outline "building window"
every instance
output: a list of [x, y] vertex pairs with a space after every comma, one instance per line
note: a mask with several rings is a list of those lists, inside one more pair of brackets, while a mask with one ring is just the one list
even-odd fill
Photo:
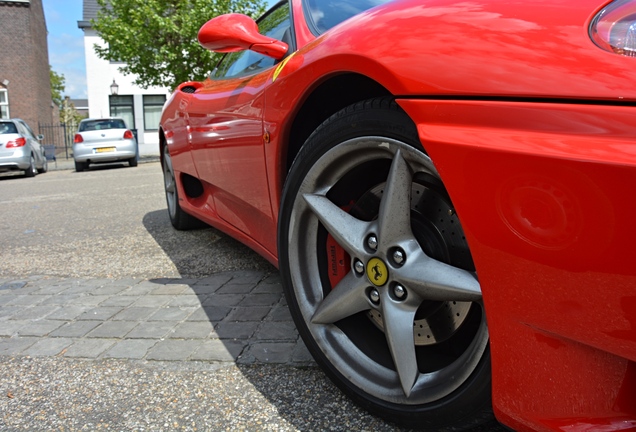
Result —
[[144, 120], [144, 126], [145, 130], [158, 130], [162, 109], [166, 99], [166, 95], [144, 95], [143, 98]]
[[127, 127], [131, 129], [135, 129], [134, 112], [134, 104], [132, 95], [111, 95], [109, 100], [110, 106], [110, 116], [115, 117], [122, 118], [125, 122]]
[[6, 89], [0, 89], [0, 119], [10, 119], [9, 110], [8, 97], [8, 93]]

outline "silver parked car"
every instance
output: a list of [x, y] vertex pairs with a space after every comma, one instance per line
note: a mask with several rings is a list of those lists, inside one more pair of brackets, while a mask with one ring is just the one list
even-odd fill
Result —
[[73, 154], [76, 171], [80, 172], [88, 168], [90, 164], [107, 163], [121, 161], [127, 161], [131, 167], [137, 166], [138, 146], [132, 131], [126, 127], [124, 120], [120, 118], [105, 118], [101, 119], [85, 119], [80, 122], [78, 130], [74, 137]]
[[36, 137], [28, 125], [22, 119], [9, 119], [5, 120], [0, 120], [0, 172], [15, 171], [23, 170], [26, 177], [33, 177], [38, 173], [43, 173], [47, 171], [48, 167], [44, 148], [40, 142], [43, 138], [42, 134]]

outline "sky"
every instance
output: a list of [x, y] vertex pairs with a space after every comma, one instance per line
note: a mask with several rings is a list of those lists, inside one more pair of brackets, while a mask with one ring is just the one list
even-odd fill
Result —
[[65, 90], [64, 94], [69, 96], [73, 99], [87, 99], [85, 56], [84, 51], [83, 32], [76, 23], [82, 19], [82, 0], [43, 0], [43, 5], [48, 33], [49, 62], [55, 72], [63, 74], [65, 78]]
[[[65, 78], [65, 90], [64, 95], [68, 95], [73, 99], [87, 99], [86, 73], [83, 36], [83, 32], [76, 23], [82, 19], [82, 0], [43, 0], [43, 5], [48, 33], [49, 62], [55, 72], [63, 74]], [[268, 0], [268, 5], [273, 5], [276, 0]]]

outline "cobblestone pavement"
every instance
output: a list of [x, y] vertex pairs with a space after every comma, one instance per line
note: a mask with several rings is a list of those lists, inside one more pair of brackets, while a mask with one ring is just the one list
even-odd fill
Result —
[[3, 377], [0, 381], [0, 430], [132, 430], [173, 431], [269, 430], [282, 431], [311, 430], [359, 430], [390, 431], [396, 428], [358, 408], [330, 383], [316, 367], [295, 330], [284, 299], [278, 275], [255, 271], [232, 271], [194, 279], [89, 279], [36, 276], [25, 278], [0, 278], [0, 360], [3, 366]]
[[111, 358], [162, 361], [198, 361], [247, 364], [258, 362], [304, 366], [313, 362], [296, 331], [284, 299], [278, 274], [267, 276], [262, 272], [252, 271], [221, 272], [208, 278], [192, 279], [175, 278], [146, 280], [126, 279], [85, 279], [42, 277], [30, 277], [26, 279], [0, 279], [0, 355], [55, 356], [92, 359]]

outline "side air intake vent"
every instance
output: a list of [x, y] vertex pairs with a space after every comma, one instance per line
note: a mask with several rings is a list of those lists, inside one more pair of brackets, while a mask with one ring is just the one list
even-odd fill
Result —
[[196, 88], [192, 86], [185, 86], [181, 88], [181, 91], [185, 93], [194, 93], [196, 90]]

